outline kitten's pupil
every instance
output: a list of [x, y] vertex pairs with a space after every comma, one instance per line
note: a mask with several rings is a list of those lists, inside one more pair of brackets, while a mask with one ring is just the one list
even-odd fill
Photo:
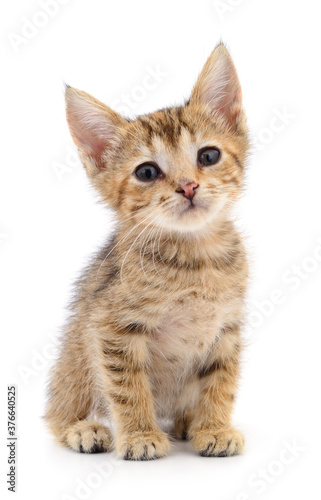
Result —
[[156, 178], [161, 176], [161, 173], [159, 169], [156, 165], [150, 164], [143, 164], [136, 169], [135, 173], [138, 178], [142, 181], [151, 181], [156, 179]]
[[220, 157], [220, 151], [216, 148], [207, 148], [201, 150], [198, 155], [198, 161], [201, 166], [206, 166], [216, 164]]

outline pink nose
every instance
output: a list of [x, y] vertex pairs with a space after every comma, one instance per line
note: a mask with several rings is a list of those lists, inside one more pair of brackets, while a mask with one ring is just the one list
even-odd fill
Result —
[[195, 194], [195, 190], [197, 189], [199, 185], [195, 182], [194, 181], [190, 182], [182, 182], [180, 183], [178, 188], [177, 188], [176, 192], [180, 193], [185, 197], [191, 201], [192, 201], [193, 198]]

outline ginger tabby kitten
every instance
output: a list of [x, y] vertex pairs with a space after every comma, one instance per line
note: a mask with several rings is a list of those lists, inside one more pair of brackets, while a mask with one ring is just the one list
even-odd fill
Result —
[[[72, 314], [66, 327], [59, 358], [52, 372], [46, 418], [49, 428], [61, 444], [81, 452], [92, 453], [114, 450], [126, 460], [148, 460], [164, 456], [170, 449], [169, 436], [159, 428], [158, 419], [173, 419], [176, 437], [190, 440], [195, 450], [202, 456], [230, 456], [241, 452], [244, 442], [242, 434], [231, 426], [231, 415], [237, 387], [242, 343], [240, 333], [244, 311], [244, 298], [247, 286], [248, 266], [241, 238], [230, 219], [230, 210], [241, 189], [248, 146], [248, 134], [241, 98], [241, 90], [235, 67], [225, 46], [220, 43], [209, 57], [185, 106], [164, 109], [129, 120], [84, 92], [70, 87], [66, 87], [66, 112], [71, 133], [89, 177], [105, 202], [114, 209], [118, 220], [117, 230], [109, 242], [95, 257], [77, 284], [77, 293], [71, 308]], [[114, 433], [101, 422], [108, 419], [113, 422]]]

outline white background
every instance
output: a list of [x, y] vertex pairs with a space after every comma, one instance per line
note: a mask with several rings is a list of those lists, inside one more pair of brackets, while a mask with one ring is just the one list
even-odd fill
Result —
[[[203, 498], [225, 500], [317, 498], [319, 491], [320, 412], [320, 276], [321, 272], [320, 181], [320, 14], [318, 1], [274, 0], [197, 0], [127, 1], [71, 0], [57, 7], [49, 19], [37, 0], [21, 0], [2, 4], [1, 25], [1, 179], [0, 187], [1, 331], [1, 461], [1, 498], [13, 498], [6, 490], [7, 455], [6, 442], [6, 384], [18, 384], [18, 491], [14, 498], [37, 500], [155, 498]], [[46, 376], [53, 357], [55, 340], [64, 319], [73, 281], [89, 257], [110, 231], [110, 214], [98, 203], [81, 167], [75, 159], [64, 115], [63, 81], [87, 91], [108, 104], [123, 105], [125, 93], [132, 99], [127, 113], [133, 115], [181, 102], [187, 97], [204, 62], [220, 39], [227, 43], [239, 72], [253, 143], [245, 194], [237, 209], [240, 227], [244, 230], [252, 262], [252, 280], [248, 304], [247, 349], [244, 356], [243, 375], [234, 421], [244, 431], [248, 442], [242, 456], [217, 459], [198, 458], [188, 443], [176, 443], [169, 457], [153, 462], [130, 463], [120, 461], [112, 454], [85, 456], [58, 447], [45, 429], [41, 419], [44, 409]], [[150, 89], [144, 88], [147, 73], [158, 69], [162, 74]], [[26, 19], [43, 27], [27, 29], [29, 38], [17, 40], [26, 30]], [[105, 475], [97, 475], [96, 466], [104, 464]]]

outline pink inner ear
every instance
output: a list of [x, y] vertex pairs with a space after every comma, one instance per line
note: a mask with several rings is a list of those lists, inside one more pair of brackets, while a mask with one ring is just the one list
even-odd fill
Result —
[[236, 70], [229, 54], [224, 46], [219, 45], [212, 53], [208, 59], [197, 81], [191, 96], [191, 100], [198, 103], [202, 103], [207, 105], [213, 115], [219, 114], [231, 125], [235, 124], [238, 115], [241, 110], [242, 93]]
[[92, 123], [90, 126], [86, 127], [78, 121], [79, 119], [75, 118], [71, 121], [69, 116], [68, 122], [73, 140], [77, 147], [87, 155], [94, 159], [96, 165], [101, 171], [105, 166], [102, 160], [102, 155], [108, 146], [110, 141], [108, 141], [107, 133], [108, 129], [108, 125], [106, 123], [106, 137], [103, 137], [101, 129], [99, 130], [95, 129]]
[[83, 128], [79, 134], [78, 132], [78, 139], [80, 143], [79, 147], [84, 149], [90, 156], [94, 157], [97, 162], [100, 159], [104, 151], [108, 146], [108, 142], [107, 137], [101, 137], [98, 132], [89, 128]]
[[212, 70], [209, 77], [209, 81], [205, 82], [207, 87], [203, 97], [208, 103], [212, 109], [213, 114], [218, 113], [226, 118], [230, 122], [235, 119], [235, 114], [239, 111], [242, 98], [242, 93], [238, 78], [234, 67], [230, 63], [229, 61], [222, 59], [217, 64]]
[[102, 158], [104, 151], [108, 148], [112, 148], [119, 133], [119, 131], [126, 122], [121, 116], [99, 101], [82, 91], [69, 87], [66, 91], [66, 109], [67, 119], [71, 134], [74, 142], [81, 152], [92, 159], [99, 170], [105, 168]]
[[231, 82], [226, 85], [226, 88], [224, 93], [219, 100], [214, 103], [213, 110], [214, 113], [218, 112], [220, 114], [226, 117], [228, 121], [233, 121], [240, 110], [240, 107], [242, 98], [242, 94], [240, 86], [237, 83]]

